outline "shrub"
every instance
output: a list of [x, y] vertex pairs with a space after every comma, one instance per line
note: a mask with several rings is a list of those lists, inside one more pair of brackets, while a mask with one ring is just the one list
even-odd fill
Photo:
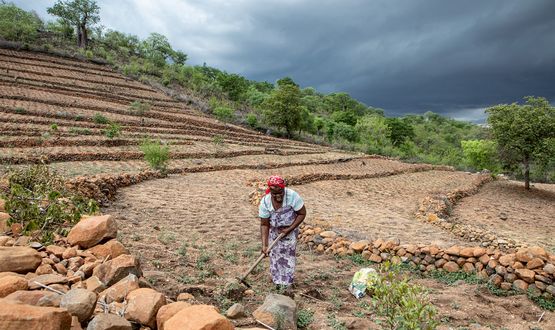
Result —
[[226, 106], [218, 106], [213, 110], [213, 114], [217, 117], [216, 118], [222, 121], [227, 122], [232, 121], [234, 117], [234, 109], [231, 108]]
[[249, 113], [246, 117], [247, 124], [252, 128], [256, 128], [258, 125], [258, 120], [255, 114], [251, 113]]
[[378, 314], [384, 318], [384, 328], [391, 329], [434, 329], [437, 324], [435, 317], [437, 313], [436, 309], [429, 302], [425, 290], [421, 287], [410, 283], [406, 277], [401, 278], [398, 268], [394, 268], [387, 262], [381, 265], [381, 273], [376, 280], [368, 284], [368, 289], [373, 295], [373, 304]]
[[221, 135], [214, 135], [212, 139], [213, 144], [217, 146], [222, 146], [224, 143], [224, 137]]
[[25, 109], [21, 107], [17, 107], [16, 109], [15, 107], [15, 113], [20, 114], [25, 114], [26, 112], [26, 110]]
[[466, 164], [472, 168], [479, 171], [485, 169], [487, 169], [495, 173], [499, 171], [500, 167], [497, 157], [497, 145], [495, 141], [487, 140], [462, 140], [461, 144]]
[[62, 178], [54, 172], [46, 165], [35, 165], [28, 168], [13, 171], [8, 174], [8, 189], [4, 196], [6, 202], [5, 207], [10, 216], [8, 224], [18, 223], [22, 225], [24, 234], [29, 235], [46, 243], [51, 242], [54, 233], [66, 235], [68, 225], [75, 223], [80, 220], [82, 214], [95, 214], [98, 210], [98, 205], [94, 200], [86, 198], [67, 189]]
[[313, 318], [314, 312], [309, 310], [302, 309], [298, 311], [297, 316], [297, 327], [301, 328], [302, 329], [307, 327], [313, 322]]
[[150, 104], [146, 102], [144, 103], [140, 101], [133, 101], [130, 105], [130, 110], [141, 116], [143, 115], [150, 110]]
[[41, 28], [42, 24], [41, 20], [39, 19], [37, 15], [31, 12], [27, 12], [10, 3], [6, 4], [4, 1], [0, 1], [0, 36], [8, 40], [14, 41], [31, 42], [35, 40], [38, 34], [37, 31]]
[[167, 168], [167, 164], [170, 158], [169, 151], [169, 146], [149, 139], [144, 139], [140, 146], [141, 151], [144, 153], [144, 158], [148, 163], [151, 168], [157, 170], [164, 172]]
[[109, 123], [106, 129], [104, 130], [103, 131], [104, 135], [110, 139], [112, 139], [121, 135], [121, 127], [119, 124], [115, 123]]
[[71, 134], [78, 135], [92, 135], [93, 133], [90, 129], [86, 128], [81, 128], [73, 127], [69, 129], [69, 133]]
[[107, 124], [111, 121], [110, 120], [101, 114], [97, 113], [98, 114], [95, 114], [93, 118], [93, 122], [97, 124]]
[[50, 125], [50, 130], [56, 133], [57, 131], [58, 133], [58, 126], [57, 124], [54, 124]]

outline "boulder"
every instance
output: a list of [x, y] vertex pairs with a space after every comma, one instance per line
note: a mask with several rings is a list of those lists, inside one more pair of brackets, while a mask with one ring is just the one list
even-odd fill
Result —
[[528, 283], [533, 283], [535, 278], [535, 272], [531, 270], [527, 269], [519, 269], [515, 270], [516, 275], [523, 280]]
[[121, 317], [114, 314], [106, 314], [102, 313], [95, 316], [89, 323], [86, 330], [132, 330], [132, 326], [130, 322], [124, 318]]
[[120, 255], [120, 256], [96, 267], [93, 272], [93, 276], [98, 277], [106, 286], [110, 286], [124, 278], [130, 274], [137, 275], [135, 276], [140, 277], [142, 273], [140, 269], [139, 261], [134, 256], [128, 255]]
[[338, 235], [333, 231], [324, 231], [319, 234], [319, 235], [324, 238], [334, 238]]
[[72, 228], [67, 237], [68, 242], [72, 245], [79, 245], [80, 247], [85, 249], [90, 248], [107, 239], [116, 238], [117, 234], [117, 226], [115, 221], [111, 215], [104, 215], [102, 216], [84, 217]]
[[85, 287], [86, 289], [90, 291], [98, 294], [106, 289], [105, 285], [95, 276], [90, 277], [84, 281]]
[[76, 257], [77, 257], [77, 248], [75, 247], [70, 247], [72, 248], [67, 248], [62, 254], [62, 258], [65, 259], [70, 259]]
[[526, 292], [528, 288], [528, 283], [522, 280], [515, 280], [512, 285], [513, 289], [520, 292]]
[[87, 250], [87, 251], [95, 256], [95, 257], [103, 259], [109, 256], [113, 259], [123, 254], [129, 254], [128, 250], [118, 241], [116, 239], [112, 239], [104, 244], [97, 245]]
[[233, 330], [234, 328], [232, 323], [218, 312], [215, 307], [207, 305], [193, 305], [180, 311], [164, 323], [164, 330]]
[[543, 260], [539, 258], [533, 258], [533, 259], [527, 262], [526, 267], [527, 269], [531, 269], [542, 268], [545, 264]]
[[470, 247], [465, 247], [467, 248], [462, 248], [459, 253], [460, 256], [463, 257], [467, 258], [475, 256], [474, 255], [474, 248]]
[[443, 269], [448, 272], [456, 272], [460, 270], [460, 268], [458, 264], [452, 261], [449, 261], [443, 265]]
[[444, 251], [446, 254], [454, 256], [459, 256], [460, 254], [460, 247], [456, 246], [453, 246]]
[[266, 298], [262, 306], [261, 306], [252, 314], [256, 319], [274, 328], [293, 329], [297, 329], [296, 325], [297, 317], [297, 307], [295, 301], [289, 297], [277, 294], [269, 294]]
[[164, 295], [152, 289], [146, 288], [140, 288], [129, 293], [126, 298], [128, 304], [125, 313], [125, 318], [131, 321], [134, 321], [152, 328], [156, 327], [156, 318], [158, 311], [166, 302]]
[[551, 264], [546, 264], [543, 269], [543, 271], [544, 271], [549, 274], [554, 275], [555, 273], [555, 265]]
[[96, 301], [97, 295], [94, 293], [85, 289], [72, 289], [63, 296], [61, 300], [60, 307], [67, 309], [73, 316], [77, 316], [80, 323], [84, 322], [88, 320], [92, 314], [96, 305]]
[[189, 293], [185, 292], [184, 293], [180, 293], [177, 297], [177, 301], [188, 301], [193, 300], [195, 299], [193, 295]]
[[129, 275], [107, 289], [103, 291], [99, 294], [99, 297], [105, 297], [106, 303], [117, 302], [122, 302], [129, 293], [139, 288], [139, 280], [137, 276], [133, 274], [129, 274]]
[[227, 310], [226, 315], [228, 318], [233, 319], [241, 318], [246, 316], [245, 309], [243, 305], [239, 303], [236, 303], [233, 305]]
[[40, 254], [35, 250], [31, 248], [27, 247], [0, 247], [0, 272], [14, 272], [19, 273], [34, 272], [41, 263], [42, 259]]
[[49, 307], [42, 307], [20, 304], [15, 304], [0, 299], [0, 329], [21, 330], [37, 329], [46, 330], [51, 330], [70, 329], [72, 320], [71, 315], [65, 309]]
[[513, 254], [506, 254], [508, 255], [504, 255], [499, 258], [499, 263], [504, 266], [506, 267], [508, 266], [512, 266], [515, 261], [515, 255]]
[[68, 283], [68, 281], [67, 277], [57, 274], [47, 274], [45, 275], [38, 276], [28, 281], [29, 289], [33, 290], [42, 288], [41, 287], [41, 286], [34, 282], [37, 282], [44, 285], [59, 284], [64, 284]]
[[181, 301], [162, 306], [158, 311], [156, 318], [157, 330], [164, 330], [164, 323], [176, 314], [185, 308], [191, 306], [191, 304]]
[[19, 290], [27, 290], [28, 288], [27, 280], [18, 276], [6, 276], [1, 278], [0, 279], [0, 298], [5, 297]]
[[16, 303], [39, 306], [39, 301], [43, 298], [47, 296], [59, 296], [58, 294], [53, 292], [47, 291], [33, 291], [19, 290], [12, 293], [5, 297], [5, 301], [10, 301]]
[[50, 254], [52, 254], [59, 258], [61, 258], [66, 249], [60, 246], [54, 245], [50, 245], [46, 247], [46, 252]]
[[350, 249], [351, 249], [356, 252], [361, 252], [371, 243], [367, 240], [359, 240], [361, 241], [354, 242], [351, 244], [350, 245]]

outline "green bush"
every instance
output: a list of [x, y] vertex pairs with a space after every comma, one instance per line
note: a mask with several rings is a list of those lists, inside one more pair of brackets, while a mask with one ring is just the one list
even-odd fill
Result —
[[13, 4], [7, 4], [0, 1], [0, 36], [7, 40], [15, 41], [30, 42], [34, 41], [37, 37], [37, 31], [42, 27], [42, 23], [37, 15], [19, 8]]
[[130, 110], [141, 116], [143, 115], [150, 110], [150, 104], [146, 102], [142, 103], [144, 102], [139, 101], [135, 100], [137, 101], [133, 101], [130, 105]]
[[246, 117], [247, 124], [252, 128], [256, 128], [258, 125], [258, 120], [255, 114], [251, 113], [249, 113]]
[[31, 235], [34, 239], [38, 239], [45, 243], [51, 242], [54, 233], [66, 235], [69, 225], [78, 222], [83, 214], [95, 214], [98, 210], [98, 205], [94, 200], [86, 198], [67, 189], [63, 178], [53, 172], [45, 165], [36, 165], [28, 168], [13, 171], [8, 174], [8, 190], [3, 197], [6, 202], [5, 207], [10, 216], [8, 224], [18, 223], [22, 225], [24, 234]]
[[227, 122], [232, 121], [234, 118], [235, 112], [232, 108], [225, 106], [218, 106], [213, 110], [213, 114], [217, 117], [216, 118], [222, 121]]
[[497, 145], [495, 141], [487, 140], [463, 140], [461, 143], [462, 148], [465, 159], [465, 163], [472, 168], [479, 171], [485, 169], [487, 169], [495, 173], [500, 170], [500, 165], [497, 156]]
[[387, 262], [381, 265], [380, 274], [375, 281], [369, 283], [368, 289], [372, 294], [373, 300], [373, 304], [379, 316], [383, 317], [384, 328], [389, 329], [401, 329], [414, 330], [421, 329], [425, 330], [430, 329], [435, 329], [437, 322], [435, 319], [437, 312], [435, 308], [428, 300], [425, 290], [421, 287], [410, 283], [406, 277], [402, 278], [399, 273], [399, 269], [393, 267]]
[[110, 122], [105, 130], [103, 130], [104, 135], [110, 139], [112, 139], [121, 135], [121, 127], [119, 124], [115, 123], [112, 122], [111, 124]]
[[303, 329], [309, 326], [313, 321], [314, 317], [313, 318], [314, 312], [309, 310], [302, 309], [298, 311], [297, 316], [297, 327]]
[[93, 122], [97, 124], [106, 124], [110, 123], [110, 120], [101, 114], [97, 113], [98, 114], [95, 114], [93, 118]]
[[149, 139], [144, 139], [140, 146], [140, 150], [144, 153], [144, 158], [152, 169], [158, 170], [163, 172], [167, 169], [167, 165], [169, 161], [170, 157], [169, 150], [169, 146]]

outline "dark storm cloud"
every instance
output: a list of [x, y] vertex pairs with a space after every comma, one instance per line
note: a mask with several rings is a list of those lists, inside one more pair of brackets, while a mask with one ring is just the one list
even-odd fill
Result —
[[[324, 92], [345, 91], [368, 105], [384, 108], [387, 114], [421, 113], [428, 110], [467, 120], [483, 119], [483, 108], [496, 103], [520, 101], [524, 95], [546, 96], [553, 103], [555, 92], [555, 1], [548, 0], [428, 1], [394, 0], [364, 1], [351, 0], [339, 1], [267, 1], [253, 0], [231, 1], [195, 1], [165, 0], [109, 1], [100, 1], [102, 22], [107, 27], [145, 37], [152, 31], [167, 35], [173, 45], [187, 53], [192, 64], [207, 64], [227, 71], [240, 73], [251, 79], [273, 81], [284, 76], [290, 76], [304, 87], [312, 86]], [[26, 9], [35, 8], [40, 14], [52, 1], [15, 1]]]

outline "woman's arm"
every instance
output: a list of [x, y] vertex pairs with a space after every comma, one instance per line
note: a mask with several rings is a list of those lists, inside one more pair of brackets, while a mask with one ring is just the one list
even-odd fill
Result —
[[262, 253], [268, 256], [267, 250], [268, 248], [268, 239], [270, 226], [270, 222], [269, 218], [261, 218], [261, 224], [260, 228], [261, 232], [262, 248]]
[[301, 209], [298, 211], [296, 211], [296, 217], [293, 223], [289, 226], [285, 228], [280, 229], [279, 232], [281, 233], [285, 233], [285, 237], [286, 236], [292, 231], [300, 225], [305, 218], [307, 213], [306, 210], [305, 206], [303, 205]]

